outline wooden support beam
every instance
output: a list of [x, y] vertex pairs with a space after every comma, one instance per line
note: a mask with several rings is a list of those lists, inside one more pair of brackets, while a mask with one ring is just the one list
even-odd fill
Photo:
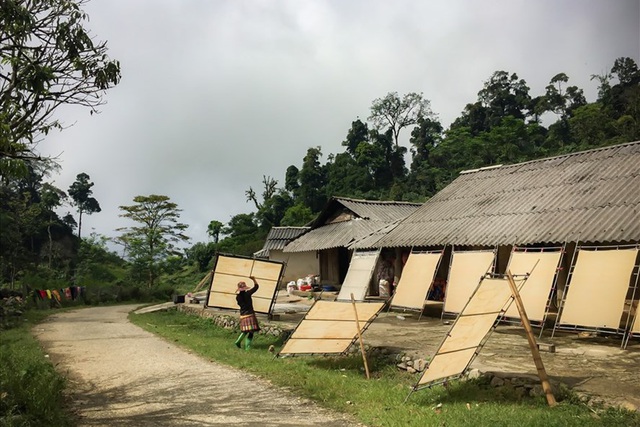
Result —
[[353, 293], [350, 294], [350, 295], [355, 315], [355, 322], [361, 350], [362, 355], [365, 369], [366, 377], [368, 379], [370, 379], [370, 375], [366, 355], [366, 353], [362, 337], [356, 305]]
[[515, 302], [519, 312], [522, 323], [525, 329], [529, 344], [540, 380], [549, 406], [553, 407], [557, 405], [556, 399], [553, 394], [551, 386], [543, 364], [535, 338], [521, 298], [518, 290], [513, 278], [513, 276], [509, 270], [506, 274]]

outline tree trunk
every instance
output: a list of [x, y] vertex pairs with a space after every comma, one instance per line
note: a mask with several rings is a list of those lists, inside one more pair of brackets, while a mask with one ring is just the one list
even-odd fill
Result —
[[78, 232], [78, 238], [81, 239], [81, 235], [82, 219], [82, 210], [79, 210], [79, 215]]
[[52, 266], [52, 251], [53, 246], [52, 242], [51, 227], [52, 219], [50, 216], [50, 220], [48, 226], [47, 224], [47, 228], [49, 243], [48, 266], [50, 270]]

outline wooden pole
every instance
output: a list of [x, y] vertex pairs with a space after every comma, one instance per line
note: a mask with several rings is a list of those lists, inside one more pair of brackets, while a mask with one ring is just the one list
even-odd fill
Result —
[[198, 292], [198, 291], [206, 282], [210, 280], [210, 277], [212, 273], [210, 270], [205, 277], [200, 281], [196, 287], [193, 292], [194, 293]]
[[525, 308], [510, 270], [508, 270], [506, 274], [517, 308], [519, 312], [522, 323], [525, 329], [529, 344], [540, 380], [549, 406], [552, 407], [558, 405], [552, 391], [550, 383], [540, 355], [530, 322], [526, 313]]
[[370, 379], [370, 375], [367, 361], [365, 348], [364, 345], [360, 328], [358, 315], [355, 301], [353, 293], [350, 294], [355, 316], [356, 326], [358, 336], [365, 369], [366, 377], [368, 379]]

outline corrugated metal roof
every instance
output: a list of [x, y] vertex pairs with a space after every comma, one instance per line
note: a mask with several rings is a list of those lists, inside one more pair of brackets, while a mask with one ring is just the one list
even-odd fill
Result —
[[387, 234], [396, 227], [400, 220], [398, 220], [390, 224], [387, 224], [377, 229], [361, 238], [354, 241], [347, 247], [350, 249], [365, 249], [374, 248], [378, 247], [377, 243], [381, 238]]
[[558, 243], [569, 241], [592, 242], [640, 242], [640, 142], [625, 144], [511, 165], [464, 173], [377, 241], [368, 240], [355, 243], [359, 247], [400, 247], [445, 245], [449, 244], [489, 246], [511, 244]]
[[269, 257], [269, 250], [281, 250], [292, 240], [298, 237], [308, 231], [311, 227], [272, 227], [261, 250], [255, 253], [254, 256], [265, 257]]
[[346, 247], [353, 241], [361, 237], [369, 234], [384, 225], [384, 222], [359, 219], [353, 220], [333, 223], [311, 230], [306, 234], [292, 241], [284, 248], [283, 252], [293, 252], [312, 251], [328, 249], [339, 247]]
[[[314, 223], [312, 230], [292, 241], [284, 248], [283, 252], [297, 252], [321, 250], [348, 246], [353, 242], [405, 217], [419, 208], [420, 204], [404, 202], [362, 200], [334, 197], [327, 204]], [[344, 210], [350, 211], [356, 218], [346, 221], [325, 224], [336, 213]]]
[[342, 198], [334, 198], [341, 204], [361, 218], [369, 219], [387, 223], [396, 221], [406, 217], [420, 207], [421, 205], [417, 203], [402, 202], [394, 201], [383, 201], [361, 200]]

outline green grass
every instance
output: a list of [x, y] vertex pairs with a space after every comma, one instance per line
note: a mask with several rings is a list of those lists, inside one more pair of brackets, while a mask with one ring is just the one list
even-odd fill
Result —
[[32, 310], [27, 312], [21, 325], [11, 329], [0, 331], [0, 426], [69, 426], [73, 424], [71, 414], [66, 410], [63, 397], [65, 381], [55, 370], [43, 353], [38, 343], [29, 331], [30, 327], [51, 313], [47, 311], [38, 311]]
[[367, 426], [396, 426], [400, 427], [423, 426], [542, 426], [581, 426], [640, 426], [640, 416], [636, 413], [614, 409], [594, 409], [580, 403], [567, 391], [559, 399], [564, 398], [557, 407], [549, 408], [544, 397], [518, 399], [513, 392], [499, 388], [492, 388], [480, 381], [453, 382], [447, 387], [439, 386], [414, 392], [407, 402], [403, 403], [418, 378], [415, 374], [399, 371], [391, 361], [380, 358], [369, 360], [372, 379], [366, 380], [360, 355], [340, 357], [291, 357], [275, 359], [266, 349], [273, 344], [278, 351], [282, 343], [275, 338], [257, 335], [252, 350], [248, 352], [236, 348], [233, 343], [238, 333], [215, 326], [212, 321], [172, 311], [129, 316], [131, 320], [140, 326], [212, 360], [259, 375], [278, 385], [318, 402], [323, 406], [351, 414]]

